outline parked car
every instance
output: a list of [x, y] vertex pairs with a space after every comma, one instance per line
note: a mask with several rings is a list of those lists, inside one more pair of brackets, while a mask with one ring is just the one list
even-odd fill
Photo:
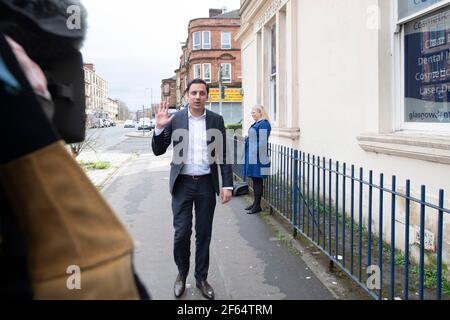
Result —
[[151, 119], [151, 129], [155, 129], [156, 123], [156, 119]]
[[110, 119], [106, 118], [103, 119], [104, 125], [106, 127], [111, 127], [112, 125], [112, 121]]
[[151, 130], [151, 122], [150, 118], [142, 118], [139, 120], [138, 129], [139, 130]]
[[132, 120], [126, 120], [124, 123], [124, 128], [135, 128], [135, 122]]
[[94, 123], [93, 128], [103, 128], [104, 126], [104, 124], [103, 119], [99, 118], [95, 118], [94, 122], [92, 123]]

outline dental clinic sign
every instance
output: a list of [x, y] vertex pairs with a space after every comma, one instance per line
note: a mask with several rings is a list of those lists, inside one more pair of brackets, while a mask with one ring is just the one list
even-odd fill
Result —
[[426, 123], [450, 123], [450, 7], [447, 6], [439, 10], [431, 12], [427, 15], [420, 17], [405, 24], [405, 116], [405, 122]]
[[409, 16], [414, 14], [431, 6], [436, 4], [437, 3], [445, 1], [443, 0], [399, 0], [398, 5], [399, 19], [402, 19]]

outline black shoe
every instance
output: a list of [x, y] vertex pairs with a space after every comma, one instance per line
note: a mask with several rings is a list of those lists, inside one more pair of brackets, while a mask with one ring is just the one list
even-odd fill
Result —
[[184, 293], [186, 285], [186, 277], [179, 274], [174, 284], [174, 294], [176, 298], [178, 298]]
[[262, 209], [260, 208], [253, 208], [252, 210], [247, 212], [247, 214], [256, 214], [262, 212]]
[[204, 281], [196, 281], [196, 287], [200, 289], [203, 296], [204, 297], [209, 300], [214, 300], [214, 291], [213, 289], [206, 280], [202, 280]]
[[245, 208], [246, 211], [251, 210], [253, 209], [254, 205], [254, 204], [251, 205]]

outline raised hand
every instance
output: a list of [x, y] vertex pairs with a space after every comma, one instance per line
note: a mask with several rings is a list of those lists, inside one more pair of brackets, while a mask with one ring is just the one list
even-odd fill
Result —
[[168, 112], [169, 107], [169, 103], [166, 101], [162, 101], [160, 105], [160, 107], [155, 117], [156, 123], [156, 128], [160, 129], [164, 129], [171, 121], [173, 117], [173, 115], [169, 117]]

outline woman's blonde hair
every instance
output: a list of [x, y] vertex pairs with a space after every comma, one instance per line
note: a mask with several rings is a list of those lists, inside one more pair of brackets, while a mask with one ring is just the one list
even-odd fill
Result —
[[264, 106], [258, 104], [254, 106], [253, 109], [258, 109], [262, 116], [262, 119], [264, 119], [270, 122], [270, 118], [265, 108], [264, 107]]

